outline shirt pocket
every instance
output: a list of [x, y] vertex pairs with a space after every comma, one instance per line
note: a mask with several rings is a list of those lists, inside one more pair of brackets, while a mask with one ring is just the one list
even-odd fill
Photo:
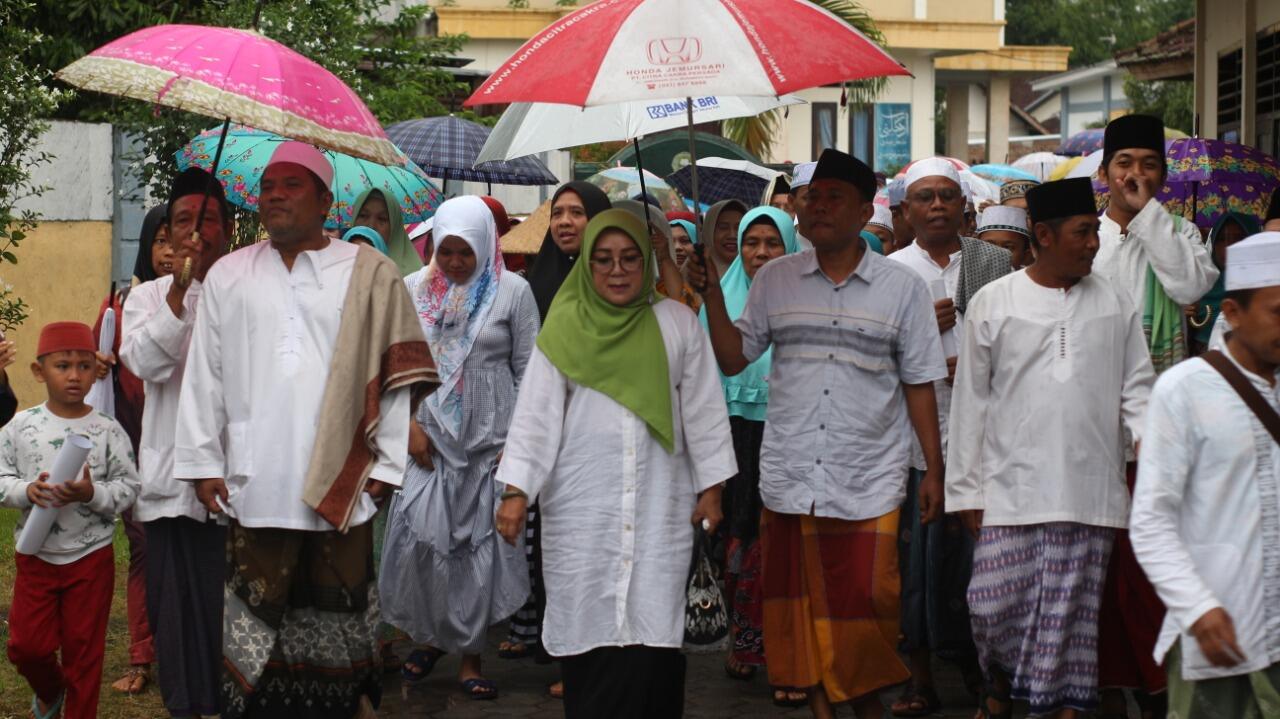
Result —
[[228, 429], [227, 473], [229, 478], [250, 478], [254, 472], [252, 437], [250, 422], [242, 421], [229, 423]]

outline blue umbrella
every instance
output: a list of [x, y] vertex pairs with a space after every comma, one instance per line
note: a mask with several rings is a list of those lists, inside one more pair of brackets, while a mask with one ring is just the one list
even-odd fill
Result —
[[1083, 156], [1103, 148], [1105, 129], [1101, 128], [1083, 130], [1073, 135], [1061, 143], [1056, 154], [1067, 156]]
[[494, 161], [476, 164], [476, 160], [490, 133], [490, 128], [451, 116], [404, 121], [387, 127], [388, 137], [429, 175], [447, 180], [459, 180], [510, 185], [554, 185], [560, 182], [541, 161], [532, 156], [510, 160]]
[[979, 176], [1000, 185], [1012, 180], [1026, 180], [1037, 181], [1035, 175], [1009, 165], [989, 163], [971, 166], [970, 171]]

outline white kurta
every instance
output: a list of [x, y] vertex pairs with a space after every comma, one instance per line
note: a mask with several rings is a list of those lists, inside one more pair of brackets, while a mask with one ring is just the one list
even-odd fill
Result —
[[174, 479], [174, 456], [179, 400], [188, 351], [202, 287], [200, 281], [192, 281], [183, 299], [183, 318], [175, 317], [166, 300], [173, 278], [167, 276], [133, 287], [125, 303], [120, 354], [121, 363], [143, 381], [146, 395], [138, 460], [142, 486], [133, 513], [135, 520], [145, 522], [165, 518], [187, 517], [199, 522], [207, 521], [208, 513], [197, 499], [192, 484]]
[[1122, 421], [1137, 437], [1154, 377], [1138, 312], [1118, 290], [1099, 277], [1087, 276], [1069, 290], [1046, 288], [1033, 281], [1023, 270], [989, 283], [969, 302], [954, 389], [946, 473], [946, 511], [984, 510], [984, 525], [1025, 525], [1065, 521], [1109, 527], [1126, 527], [1129, 497], [1124, 475]]
[[1141, 316], [1144, 311], [1147, 268], [1151, 268], [1168, 296], [1180, 305], [1187, 305], [1199, 301], [1213, 286], [1220, 274], [1195, 224], [1191, 222], [1179, 222], [1180, 229], [1175, 227], [1174, 219], [1154, 197], [1130, 222], [1126, 233], [1122, 235], [1118, 224], [1105, 213], [1100, 217], [1100, 247], [1093, 263], [1094, 274], [1111, 280], [1116, 287], [1124, 292]]
[[[1245, 674], [1280, 662], [1280, 496], [1277, 473], [1280, 463], [1280, 447], [1221, 375], [1202, 359], [1191, 359], [1170, 369], [1157, 381], [1151, 398], [1133, 503], [1130, 537], [1136, 556], [1168, 610], [1154, 653], [1160, 663], [1175, 640], [1181, 639], [1183, 678], [1197, 680]], [[1188, 629], [1213, 608], [1223, 608], [1230, 615], [1245, 661], [1235, 667], [1215, 667], [1208, 662]], [[1274, 409], [1280, 410], [1280, 389], [1240, 366], [1243, 373]]]
[[[332, 240], [324, 249], [299, 253], [291, 272], [269, 241], [233, 252], [218, 261], [206, 276], [179, 403], [175, 476], [181, 479], [223, 477], [228, 488], [230, 515], [244, 526], [323, 531], [335, 529], [302, 501], [304, 483], [319, 421], [319, 414], [340, 325], [342, 310], [358, 246]], [[376, 436], [379, 457], [370, 477], [398, 487], [402, 483], [407, 455], [410, 387], [383, 394], [380, 406], [381, 417]], [[369, 521], [377, 510], [371, 498], [365, 495], [352, 515], [351, 527]]]
[[543, 576], [547, 597], [542, 643], [553, 656], [573, 656], [604, 646], [680, 647], [683, 641], [685, 592], [693, 545], [692, 515], [698, 493], [738, 473], [723, 392], [709, 339], [692, 312], [677, 302], [663, 300], [654, 305], [668, 358], [676, 450], [671, 455], [653, 438], [643, 420], [606, 395], [570, 381], [535, 347], [525, 373], [496, 481], [518, 487], [540, 502]]

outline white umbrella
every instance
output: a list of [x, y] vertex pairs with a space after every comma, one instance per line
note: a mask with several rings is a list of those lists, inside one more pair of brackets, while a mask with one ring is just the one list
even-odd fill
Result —
[[[509, 160], [546, 151], [600, 142], [623, 141], [685, 126], [687, 121], [687, 98], [658, 101], [636, 101], [586, 107], [549, 103], [514, 103], [504, 113], [492, 131], [476, 159], [476, 164], [496, 160]], [[692, 98], [694, 122], [709, 122], [757, 115], [781, 107], [806, 103], [795, 95], [785, 95], [779, 98], [766, 97], [706, 96]]]
[[1053, 170], [1069, 158], [1048, 152], [1034, 152], [1022, 157], [1011, 164], [1015, 168], [1020, 169], [1035, 175], [1040, 182], [1046, 182]]
[[1078, 177], [1092, 178], [1097, 172], [1101, 165], [1102, 160], [1103, 150], [1096, 150], [1083, 158], [1074, 168], [1067, 173], [1066, 178], [1080, 178]]

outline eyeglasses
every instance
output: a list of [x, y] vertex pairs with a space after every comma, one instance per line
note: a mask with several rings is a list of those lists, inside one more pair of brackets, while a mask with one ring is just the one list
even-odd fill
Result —
[[910, 198], [913, 202], [924, 203], [928, 204], [934, 202], [936, 197], [945, 203], [949, 203], [954, 202], [962, 196], [961, 190], [949, 188], [945, 188], [936, 191], [931, 189], [920, 190], [910, 194]]
[[615, 258], [611, 255], [593, 255], [590, 259], [591, 269], [598, 274], [605, 274], [611, 271], [616, 264], [625, 272], [634, 272], [640, 269], [644, 263], [644, 256], [640, 253], [628, 253]]

